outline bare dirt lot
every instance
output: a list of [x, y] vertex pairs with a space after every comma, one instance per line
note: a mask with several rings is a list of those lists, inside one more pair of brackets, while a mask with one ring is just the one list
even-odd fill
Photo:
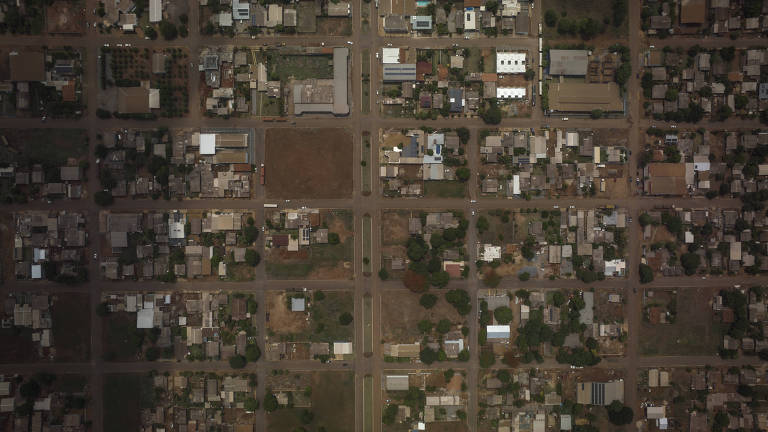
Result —
[[352, 192], [352, 137], [348, 130], [337, 128], [318, 129], [304, 128], [276, 128], [266, 130], [266, 146], [265, 153], [267, 197], [272, 198], [343, 198], [350, 197]]
[[420, 294], [411, 293], [407, 288], [383, 297], [381, 305], [382, 327], [382, 337], [384, 341], [395, 343], [412, 343], [421, 339], [422, 334], [418, 328], [418, 322], [422, 320], [427, 319], [435, 323], [443, 319], [448, 319], [454, 324], [459, 324], [465, 321], [457, 312], [455, 308], [446, 301], [443, 292], [435, 291], [431, 293], [439, 298], [434, 307], [428, 310], [422, 307], [419, 303]]
[[715, 321], [712, 311], [711, 300], [719, 288], [687, 288], [678, 290], [676, 294], [672, 291], [654, 290], [654, 297], [646, 303], [662, 305], [671, 308], [670, 302], [674, 301], [676, 305], [677, 315], [672, 324], [651, 324], [645, 320], [642, 324], [640, 336], [640, 350], [643, 355], [703, 355], [714, 354], [722, 340], [723, 331], [720, 323]]
[[266, 309], [269, 313], [268, 328], [271, 330], [281, 334], [299, 333], [305, 331], [309, 326], [309, 321], [305, 319], [307, 314], [297, 312], [293, 312], [288, 309], [287, 293], [278, 291], [270, 291], [265, 294], [266, 305]]
[[55, 2], [46, 8], [46, 22], [48, 32], [52, 34], [83, 34], [85, 18], [83, 9], [78, 7], [77, 2], [69, 2], [61, 0]]

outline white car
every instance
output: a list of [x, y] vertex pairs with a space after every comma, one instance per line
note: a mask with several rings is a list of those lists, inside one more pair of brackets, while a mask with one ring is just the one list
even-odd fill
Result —
[[567, 121], [570, 119], [567, 117], [563, 117], [562, 119], [563, 121]]
[[379, 54], [377, 51], [375, 54], [375, 58], [378, 59], [379, 59]]

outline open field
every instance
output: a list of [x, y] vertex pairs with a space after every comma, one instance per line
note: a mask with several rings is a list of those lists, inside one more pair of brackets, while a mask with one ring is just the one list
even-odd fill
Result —
[[155, 395], [153, 384], [148, 375], [130, 374], [111, 374], [105, 376], [103, 384], [104, 410], [104, 430], [116, 432], [134, 432], [140, 429], [140, 410], [146, 408], [153, 408]]
[[270, 279], [321, 279], [326, 280], [351, 278], [353, 273], [352, 264], [354, 249], [353, 216], [351, 212], [344, 210], [331, 210], [322, 214], [329, 231], [339, 235], [339, 244], [314, 244], [295, 252], [290, 252], [282, 248], [269, 250], [266, 257], [266, 272]]
[[433, 308], [427, 309], [423, 308], [419, 303], [420, 294], [416, 294], [404, 288], [400, 291], [393, 291], [391, 295], [382, 296], [381, 304], [382, 338], [385, 342], [402, 343], [411, 343], [421, 340], [422, 334], [418, 327], [419, 321], [426, 319], [436, 323], [442, 319], [449, 319], [453, 324], [464, 322], [464, 318], [445, 300], [444, 292], [435, 291], [431, 292], [439, 299]]
[[443, 181], [428, 181], [424, 182], [424, 193], [425, 197], [434, 198], [462, 198], [466, 196], [467, 190], [466, 183], [459, 181], [452, 181], [447, 180]]
[[265, 154], [267, 198], [345, 198], [351, 196], [352, 190], [352, 137], [348, 130], [337, 128], [314, 129], [308, 128], [267, 129]]
[[[345, 432], [354, 430], [354, 374], [347, 372], [311, 372], [311, 406], [306, 408], [281, 408], [266, 414], [266, 418], [269, 431], [293, 431], [302, 426], [313, 431], [317, 430], [322, 427], [329, 431]], [[310, 425], [301, 425], [301, 412], [306, 409], [312, 413], [314, 417]]]
[[715, 354], [722, 341], [722, 331], [719, 323], [715, 321], [710, 304], [712, 297], [719, 289], [705, 288], [686, 288], [677, 291], [676, 300], [677, 316], [672, 324], [653, 324], [643, 321], [640, 337], [640, 350], [643, 355], [700, 355]]
[[[628, 17], [625, 15], [620, 25], [616, 27], [612, 24], [613, 14], [612, 1], [598, 0], [588, 0], [577, 2], [569, 0], [546, 0], [542, 6], [542, 11], [553, 10], [557, 13], [558, 20], [564, 18], [572, 22], [577, 22], [584, 19], [590, 18], [596, 22], [599, 29], [603, 25], [605, 32], [585, 42], [590, 45], [607, 46], [613, 44], [612, 38], [626, 38], [628, 31]], [[549, 27], [542, 22], [545, 39], [558, 41], [579, 43], [584, 42], [578, 34], [574, 36], [566, 34], [562, 36], [557, 30], [557, 26]]]
[[102, 334], [103, 340], [105, 358], [109, 360], [122, 361], [136, 361], [142, 345], [144, 329], [136, 329], [136, 317], [126, 312], [111, 313], [108, 317], [102, 319], [104, 329]]
[[56, 361], [66, 362], [87, 361], [90, 357], [90, 314], [81, 312], [89, 309], [89, 298], [88, 294], [68, 293], [56, 296], [52, 310], [54, 346], [56, 350]]
[[271, 75], [278, 78], [280, 81], [287, 82], [289, 78], [300, 80], [313, 78], [322, 79], [333, 79], [333, 68], [330, 61], [333, 58], [329, 55], [276, 55], [273, 57], [276, 61], [269, 63], [274, 65], [271, 71]]
[[280, 291], [270, 291], [265, 296], [269, 318], [267, 322], [268, 331], [281, 339], [293, 341], [330, 342], [352, 340], [354, 331], [354, 324], [340, 325], [339, 316], [345, 312], [354, 314], [353, 297], [350, 292], [338, 291], [320, 291], [314, 292], [309, 304], [308, 312], [292, 312], [288, 306], [289, 302], [288, 296], [293, 294]]
[[60, 166], [66, 164], [68, 158], [77, 158], [87, 155], [88, 149], [88, 138], [85, 129], [0, 129], [0, 160], [7, 162], [15, 161], [23, 168], [35, 163], [41, 163], [44, 167], [51, 166]]

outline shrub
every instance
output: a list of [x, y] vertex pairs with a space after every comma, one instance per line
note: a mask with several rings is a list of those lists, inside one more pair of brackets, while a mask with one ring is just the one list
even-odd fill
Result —
[[353, 322], [353, 316], [348, 312], [343, 312], [339, 317], [339, 323], [344, 326], [346, 326]]

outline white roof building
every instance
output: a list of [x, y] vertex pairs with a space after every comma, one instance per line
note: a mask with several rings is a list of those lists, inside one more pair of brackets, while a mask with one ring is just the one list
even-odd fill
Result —
[[465, 10], [464, 13], [465, 20], [464, 21], [464, 31], [473, 31], [477, 30], [477, 13], [473, 10]]
[[333, 342], [333, 352], [335, 356], [344, 355], [349, 355], [353, 354], [353, 347], [351, 342]]
[[153, 327], [154, 309], [140, 309], [137, 313], [137, 328], [142, 329], [148, 329]]
[[31, 278], [34, 279], [41, 279], [42, 277], [42, 266], [39, 264], [33, 264], [31, 267]]
[[496, 73], [500, 74], [507, 73], [524, 73], [526, 70], [526, 54], [518, 52], [501, 52], [497, 51], [496, 56]]
[[496, 87], [496, 95], [497, 99], [524, 99], [526, 96], [526, 88], [522, 87]]
[[149, 22], [153, 23], [162, 21], [162, 0], [150, 0], [149, 5]]
[[489, 244], [484, 244], [480, 255], [480, 259], [486, 262], [490, 262], [501, 258], [501, 246], [496, 246]]
[[382, 64], [396, 64], [400, 63], [399, 56], [400, 58], [400, 48], [382, 48]]
[[215, 134], [211, 134], [205, 133], [207, 134], [200, 134], [200, 155], [215, 155], [215, 144], [216, 138]]
[[486, 327], [487, 335], [487, 340], [500, 339], [509, 339], [510, 335], [510, 325], [489, 325]]

